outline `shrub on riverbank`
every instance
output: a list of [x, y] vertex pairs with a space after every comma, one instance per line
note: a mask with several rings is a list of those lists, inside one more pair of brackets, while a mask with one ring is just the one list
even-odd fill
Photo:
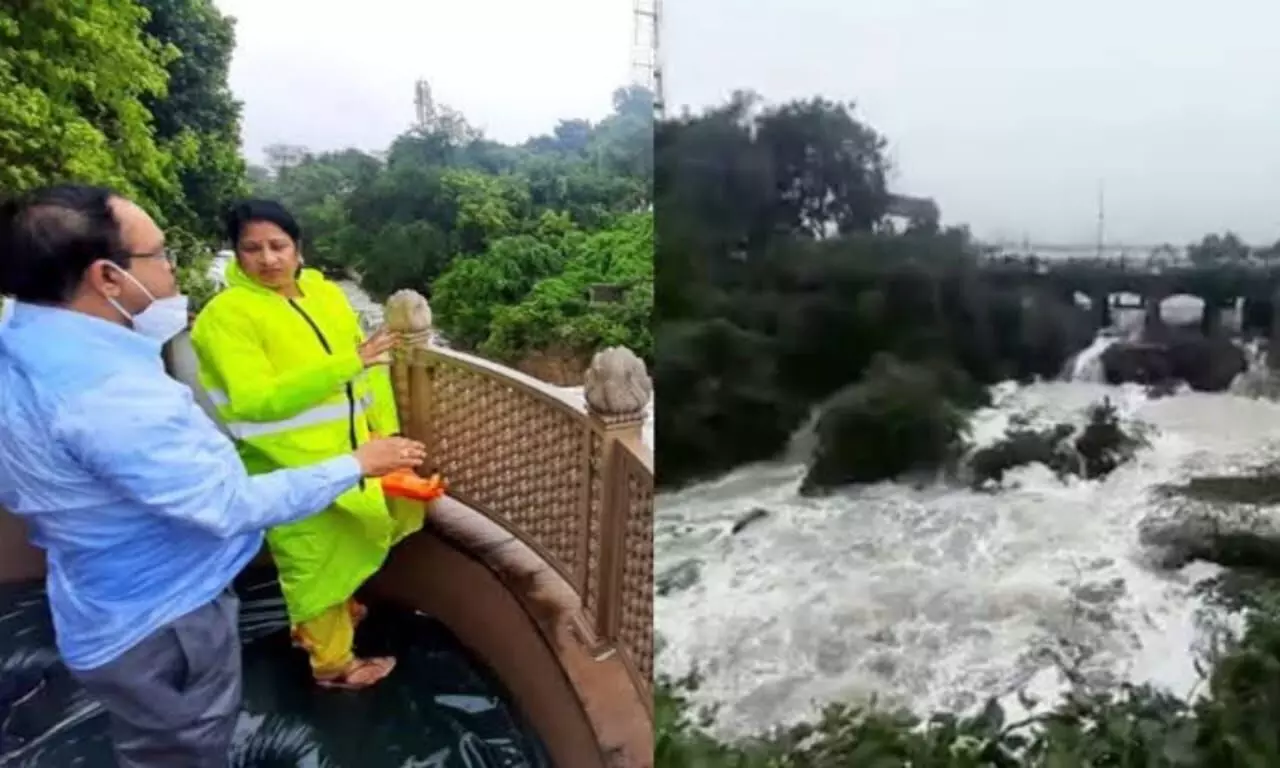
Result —
[[1035, 463], [1043, 464], [1061, 478], [1079, 472], [1081, 460], [1070, 439], [1075, 430], [1071, 424], [1060, 424], [1039, 428], [1027, 424], [1013, 423], [1000, 440], [975, 452], [970, 459], [971, 484], [976, 488], [998, 485], [1003, 481], [1005, 473], [1013, 469]]
[[1119, 413], [1109, 399], [1090, 405], [1087, 424], [1075, 441], [1075, 448], [1083, 461], [1082, 475], [1089, 480], [1104, 477], [1132, 458], [1140, 448], [1147, 444], [1142, 434], [1127, 432], [1120, 422]]
[[1118, 411], [1108, 398], [1089, 406], [1084, 426], [1078, 431], [1072, 424], [1063, 423], [1037, 428], [1023, 421], [1015, 419], [1002, 439], [975, 452], [969, 461], [972, 486], [998, 485], [1009, 470], [1035, 463], [1043, 464], [1061, 478], [1073, 475], [1093, 480], [1104, 477], [1135, 456], [1138, 450], [1147, 444], [1144, 436], [1136, 427], [1128, 429], [1121, 424]]
[[[820, 243], [793, 242], [761, 256], [757, 263], [724, 266], [728, 288], [710, 290], [694, 315], [661, 321], [655, 333], [660, 354], [654, 378], [659, 389], [687, 393], [697, 386], [710, 396], [678, 397], [656, 412], [660, 484], [670, 487], [706, 477], [745, 462], [775, 457], [814, 407], [865, 378], [875, 356], [887, 353], [902, 361], [961, 373], [974, 392], [958, 394], [961, 406], [981, 403], [980, 388], [1004, 380], [1056, 376], [1073, 354], [1088, 344], [1091, 330], [1083, 313], [1049, 293], [1007, 291], [978, 279], [976, 258], [962, 233], [936, 235], [860, 236]], [[698, 353], [699, 341], [714, 339], [720, 358]], [[719, 365], [725, 357], [739, 362], [730, 368]], [[751, 418], [740, 430], [729, 426]], [[659, 252], [666, 247], [659, 231]], [[752, 432], [743, 443], [740, 431]]]
[[967, 420], [966, 412], [952, 400], [955, 389], [968, 390], [963, 374], [944, 364], [934, 368], [903, 362], [886, 355], [874, 359], [865, 379], [840, 391], [825, 406], [816, 426], [817, 444], [800, 491], [802, 495], [813, 495], [841, 485], [897, 478], [911, 472], [934, 472], [960, 456]]
[[704, 322], [667, 323], [655, 331], [656, 358], [653, 378], [663, 392], [677, 393], [665, 398], [655, 412], [659, 483], [673, 485], [695, 476], [726, 471], [738, 465], [771, 457], [806, 417], [807, 411], [803, 399], [789, 397], [777, 388], [777, 342], [760, 333], [749, 331], [723, 318]]

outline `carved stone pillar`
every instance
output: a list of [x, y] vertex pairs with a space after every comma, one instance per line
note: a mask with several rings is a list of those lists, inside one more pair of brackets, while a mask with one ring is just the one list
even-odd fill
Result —
[[591, 460], [593, 470], [600, 478], [598, 544], [599, 562], [589, 578], [596, 580], [594, 592], [597, 604], [588, 606], [595, 619], [594, 631], [599, 641], [612, 645], [617, 642], [624, 601], [623, 569], [625, 564], [627, 523], [630, 498], [626, 468], [627, 457], [620, 455], [619, 451], [628, 450], [633, 455], [646, 455], [647, 450], [643, 445], [643, 427], [652, 391], [652, 383], [644, 364], [630, 349], [614, 347], [596, 353], [585, 375], [584, 393], [593, 434]]
[[433, 449], [428, 432], [431, 391], [431, 374], [424, 364], [423, 353], [429, 348], [432, 332], [432, 312], [426, 299], [416, 291], [406, 289], [395, 292], [386, 303], [384, 316], [387, 329], [402, 336], [403, 344], [393, 352], [390, 373], [403, 435], [426, 444], [430, 453]]
[[637, 449], [642, 443], [642, 429], [652, 392], [652, 383], [642, 360], [626, 347], [611, 347], [595, 354], [585, 374], [584, 391], [588, 412], [610, 439], [630, 440]]

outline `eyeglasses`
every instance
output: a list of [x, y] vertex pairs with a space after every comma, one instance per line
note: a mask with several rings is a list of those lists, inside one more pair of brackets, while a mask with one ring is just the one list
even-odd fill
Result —
[[176, 267], [176, 255], [169, 251], [165, 246], [158, 250], [148, 253], [136, 253], [128, 254], [130, 258], [163, 259], [168, 262], [171, 267]]

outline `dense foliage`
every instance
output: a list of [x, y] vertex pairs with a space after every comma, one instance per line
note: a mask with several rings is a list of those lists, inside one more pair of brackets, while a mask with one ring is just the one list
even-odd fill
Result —
[[174, 161], [155, 141], [152, 117], [143, 101], [167, 96], [166, 65], [179, 54], [142, 31], [149, 13], [134, 0], [41, 0], [22, 4], [20, 12], [10, 3], [0, 9], [0, 188], [16, 191], [70, 177], [111, 185], [151, 206], [158, 206], [175, 192]]
[[244, 169], [239, 156], [239, 108], [227, 88], [227, 72], [234, 39], [231, 21], [219, 13], [211, 0], [35, 0], [0, 8], [0, 193], [8, 194], [58, 181], [80, 181], [110, 186], [144, 204], [165, 225], [208, 235], [216, 225], [215, 208], [243, 185]]
[[152, 115], [155, 135], [158, 145], [173, 158], [173, 172], [179, 194], [174, 196], [169, 222], [209, 239], [219, 234], [221, 214], [227, 202], [246, 192], [246, 167], [240, 151], [240, 105], [233, 97], [227, 79], [235, 41], [233, 20], [220, 14], [212, 0], [141, 0], [151, 14], [144, 27], [146, 34], [166, 45], [171, 54], [167, 64], [168, 86], [165, 98], [144, 97], [144, 104]]
[[141, 203], [166, 228], [171, 249], [179, 256], [179, 280], [198, 308], [213, 290], [207, 279], [210, 237], [217, 231], [220, 207], [245, 189], [245, 167], [240, 155], [240, 105], [231, 97], [227, 77], [234, 40], [233, 22], [209, 0], [37, 0], [0, 7], [0, 196], [52, 183], [77, 182], [109, 186]]
[[[653, 222], [649, 207], [652, 180], [652, 96], [642, 89], [628, 88], [615, 93], [613, 114], [594, 125], [584, 120], [562, 120], [552, 133], [513, 147], [487, 140], [458, 113], [442, 105], [431, 105], [425, 122], [397, 138], [383, 155], [353, 150], [315, 154], [301, 147], [279, 146], [269, 149], [268, 167], [250, 170], [257, 192], [283, 200], [300, 217], [307, 235], [305, 251], [308, 263], [335, 275], [355, 275], [372, 295], [382, 299], [398, 288], [414, 288], [430, 296], [438, 323], [451, 344], [512, 363], [527, 363], [532, 356], [559, 357], [582, 367], [589, 355], [604, 345], [624, 344], [648, 359], [652, 351], [649, 322], [653, 300]], [[602, 298], [594, 286], [610, 287]]]
[[[914, 388], [888, 389], [868, 401], [869, 390], [852, 390], [880, 354], [948, 376], [957, 369], [979, 386], [1004, 379], [1057, 375], [1070, 355], [1087, 344], [1093, 328], [1068, 297], [1034, 287], [992, 283], [980, 270], [979, 250], [963, 229], [939, 229], [936, 210], [918, 204], [906, 219], [889, 215], [893, 199], [886, 187], [885, 140], [855, 117], [851, 106], [818, 99], [765, 108], [750, 94], [738, 94], [724, 107], [658, 124], [655, 143], [656, 289], [657, 389], [681, 392], [656, 412], [660, 483], [670, 486], [775, 455], [812, 410], [839, 392], [884, 410], [858, 418], [863, 438], [833, 439], [827, 461], [850, 468], [879, 447], [871, 437], [896, 429], [890, 414], [913, 414]], [[915, 461], [902, 454], [865, 479], [888, 478]], [[926, 464], [947, 454], [945, 446], [916, 443]], [[942, 420], [927, 430], [945, 444], [952, 431]], [[970, 405], [978, 399], [961, 393], [959, 405]]]
[[816, 425], [818, 441], [800, 492], [807, 493], [846, 484], [900, 477], [917, 470], [930, 470], [948, 465], [962, 453], [968, 415], [952, 401], [958, 388], [947, 380], [962, 382], [963, 374], [956, 371], [903, 363], [885, 354], [873, 360], [865, 379], [841, 389], [825, 407]]

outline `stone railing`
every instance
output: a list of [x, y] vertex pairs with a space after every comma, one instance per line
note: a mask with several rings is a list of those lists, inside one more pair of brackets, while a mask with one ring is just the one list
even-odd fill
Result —
[[392, 375], [404, 433], [427, 444], [430, 465], [446, 477], [452, 497], [497, 523], [543, 558], [575, 592], [581, 605], [571, 631], [597, 659], [617, 652], [645, 702], [651, 702], [653, 657], [653, 453], [643, 444], [642, 431], [652, 386], [643, 363], [629, 349], [613, 348], [597, 354], [586, 374], [585, 397], [547, 384], [487, 360], [431, 345], [431, 313], [425, 298], [410, 290], [393, 295], [386, 306], [385, 324], [408, 342], [392, 363]]

